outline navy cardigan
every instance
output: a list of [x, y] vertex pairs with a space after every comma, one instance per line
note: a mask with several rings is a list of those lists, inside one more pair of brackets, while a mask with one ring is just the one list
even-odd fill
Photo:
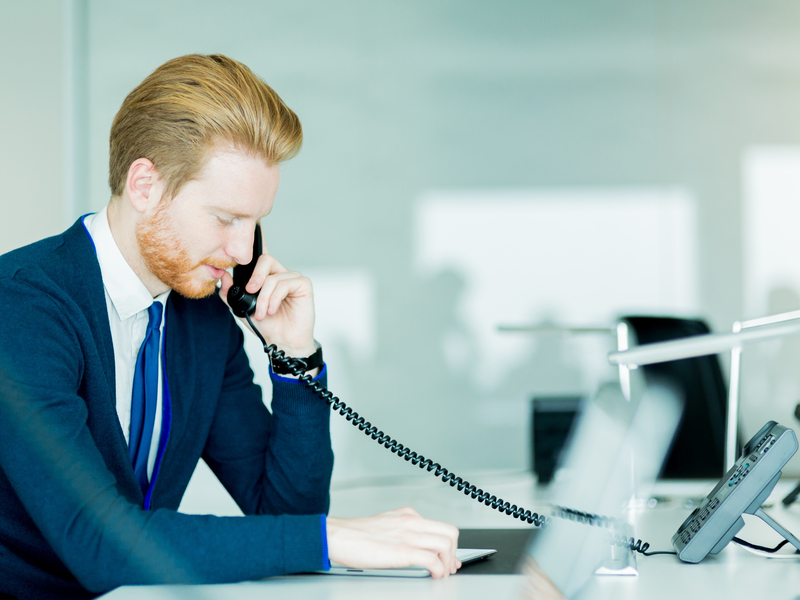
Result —
[[[275, 378], [271, 413], [265, 408], [242, 346], [243, 335], [218, 296], [193, 301], [172, 293], [168, 302], [166, 356], [172, 415], [168, 441], [152, 494], [150, 510], [143, 510], [143, 497], [128, 458], [128, 449], [116, 414], [114, 357], [101, 274], [93, 246], [79, 221], [70, 230], [0, 257], [0, 569], [0, 592], [23, 598], [90, 597], [122, 585], [166, 583], [211, 583], [232, 582], [324, 568], [323, 517], [329, 507], [329, 485], [333, 462], [327, 405], [301, 384]], [[201, 455], [248, 517], [186, 516], [175, 511]]]

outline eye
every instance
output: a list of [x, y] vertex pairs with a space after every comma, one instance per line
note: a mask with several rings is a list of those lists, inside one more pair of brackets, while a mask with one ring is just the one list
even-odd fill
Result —
[[233, 218], [226, 218], [218, 215], [214, 215], [219, 224], [223, 226], [228, 226], [232, 224], [233, 224], [234, 220]]

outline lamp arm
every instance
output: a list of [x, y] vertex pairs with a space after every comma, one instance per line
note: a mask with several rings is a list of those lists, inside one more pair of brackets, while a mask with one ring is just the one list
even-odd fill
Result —
[[800, 318], [793, 320], [749, 328], [736, 333], [714, 334], [707, 334], [663, 342], [640, 345], [628, 350], [611, 352], [608, 356], [609, 363], [613, 365], [627, 365], [632, 367], [715, 354], [735, 348], [747, 343], [796, 335], [800, 335]]

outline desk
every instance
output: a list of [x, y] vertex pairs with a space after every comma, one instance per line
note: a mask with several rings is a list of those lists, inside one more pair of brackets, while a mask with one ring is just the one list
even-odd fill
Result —
[[[685, 564], [670, 555], [637, 558], [640, 575], [633, 577], [596, 576], [579, 598], [607, 598], [617, 600], [683, 600], [717, 598], [740, 599], [800, 600], [800, 559], [765, 559], [730, 543], [726, 549], [696, 565]], [[200, 598], [254, 598], [276, 600], [304, 598], [354, 599], [479, 599], [524, 598], [525, 578], [519, 575], [464, 575], [452, 576], [446, 580], [320, 576], [290, 576], [233, 585], [138, 587], [120, 588], [103, 597], [110, 600]], [[479, 504], [432, 477], [423, 475], [400, 481], [375, 480], [335, 484], [332, 490], [332, 514], [345, 517], [360, 516], [403, 505], [411, 505], [427, 517], [449, 521], [462, 528], [530, 528], [525, 524]], [[641, 508], [632, 513], [636, 536], [649, 542], [652, 550], [671, 550], [671, 537], [693, 508], [685, 506], [683, 499], [704, 497], [713, 487], [714, 481], [685, 483], [659, 483], [655, 492], [676, 498], [652, 508]], [[530, 475], [517, 473], [476, 473], [468, 478], [476, 484], [508, 500], [532, 509], [540, 509], [546, 500], [546, 490], [537, 490]], [[785, 477], [769, 500], [775, 505], [766, 512], [795, 535], [800, 534], [800, 504], [785, 508], [778, 502], [796, 483]], [[739, 536], [754, 543], [772, 546], [778, 544], [779, 537], [757, 519], [749, 518]]]

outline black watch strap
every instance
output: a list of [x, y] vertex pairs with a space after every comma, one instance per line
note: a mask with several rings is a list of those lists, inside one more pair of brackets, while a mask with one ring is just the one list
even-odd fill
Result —
[[271, 355], [271, 365], [274, 373], [280, 375], [285, 375], [292, 374], [293, 367], [299, 367], [305, 372], [318, 368], [323, 366], [323, 355], [321, 346], [315, 341], [317, 349], [314, 353], [307, 357], [302, 358], [290, 357], [285, 357], [293, 366], [291, 369], [284, 361], [274, 360]]

